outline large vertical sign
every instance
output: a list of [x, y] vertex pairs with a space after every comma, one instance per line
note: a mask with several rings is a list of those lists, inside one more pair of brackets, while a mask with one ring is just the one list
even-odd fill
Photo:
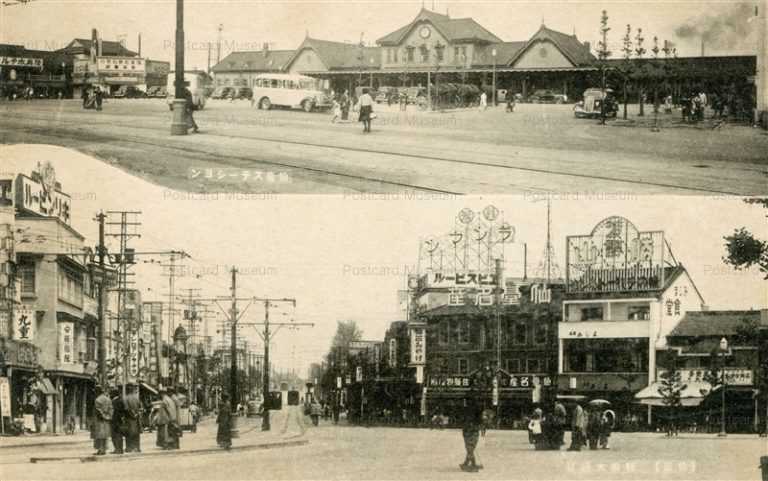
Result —
[[389, 347], [388, 364], [390, 368], [397, 368], [397, 341], [394, 337], [389, 340]]
[[25, 341], [32, 342], [35, 337], [35, 327], [36, 322], [35, 317], [35, 312], [30, 306], [21, 304], [14, 309], [14, 317], [13, 321], [14, 339], [21, 341]]
[[59, 322], [58, 326], [59, 328], [59, 349], [60, 359], [62, 364], [73, 364], [76, 362], [76, 358], [74, 350], [74, 322]]
[[11, 417], [11, 403], [10, 388], [9, 379], [6, 377], [0, 377], [0, 418], [5, 417]]
[[138, 330], [135, 329], [130, 332], [129, 339], [129, 355], [128, 364], [129, 370], [128, 372], [131, 377], [136, 378], [139, 373], [139, 359], [140, 355], [139, 350], [139, 335]]
[[568, 292], [600, 292], [643, 291], [659, 289], [664, 284], [665, 246], [663, 231], [640, 232], [630, 221], [622, 217], [609, 217], [598, 223], [590, 235], [580, 236], [568, 236], [567, 241], [567, 266], [566, 279]]
[[411, 327], [411, 365], [425, 365], [426, 357], [426, 331], [424, 327]]

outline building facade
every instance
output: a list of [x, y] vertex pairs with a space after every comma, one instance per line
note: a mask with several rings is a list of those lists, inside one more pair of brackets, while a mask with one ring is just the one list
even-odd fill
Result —
[[640, 423], [650, 419], [650, 409], [635, 404], [634, 394], [656, 381], [656, 351], [666, 348], [667, 337], [687, 312], [700, 311], [705, 308], [704, 300], [684, 267], [677, 263], [662, 231], [640, 232], [627, 218], [611, 217], [600, 222], [589, 235], [567, 237], [567, 260], [566, 291], [563, 306], [563, 316], [558, 328], [559, 390], [561, 394], [586, 398], [604, 398], [613, 403], [621, 424]]

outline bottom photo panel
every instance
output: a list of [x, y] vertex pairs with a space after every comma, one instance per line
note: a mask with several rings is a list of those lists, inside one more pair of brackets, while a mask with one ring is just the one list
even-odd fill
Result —
[[1, 479], [465, 479], [669, 479], [756, 480], [768, 473], [768, 328], [766, 199], [725, 196], [649, 196], [586, 193], [535, 193], [513, 196], [459, 196], [418, 192], [314, 196], [178, 191], [153, 184], [104, 163], [16, 158], [0, 167], [0, 405], [2, 412]]

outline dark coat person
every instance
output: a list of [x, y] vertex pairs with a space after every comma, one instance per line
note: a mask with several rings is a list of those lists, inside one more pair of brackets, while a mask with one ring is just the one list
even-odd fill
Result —
[[232, 430], [232, 420], [233, 420], [230, 403], [229, 396], [225, 394], [223, 394], [216, 422], [218, 423], [217, 436], [217, 444], [224, 449], [230, 449], [232, 442], [231, 432]]
[[94, 440], [94, 448], [97, 449], [96, 455], [102, 455], [106, 454], [107, 440], [111, 435], [111, 421], [113, 413], [113, 409], [112, 402], [100, 386], [97, 390], [98, 395], [94, 403], [94, 418], [91, 435]]
[[141, 452], [140, 443], [142, 428], [142, 419], [143, 407], [139, 397], [138, 386], [130, 385], [129, 392], [124, 400], [125, 418], [124, 424], [125, 428], [126, 446], [126, 452]]
[[586, 421], [586, 416], [582, 407], [578, 403], [574, 409], [571, 426], [572, 430], [571, 439], [571, 446], [567, 449], [570, 451], [580, 451], [586, 439], [585, 433]]
[[589, 408], [587, 430], [586, 434], [589, 447], [590, 450], [596, 450], [598, 447], [598, 443], [602, 428], [602, 415], [599, 409], [595, 407]]
[[113, 413], [111, 425], [111, 437], [113, 446], [113, 450], [111, 454], [124, 454], [125, 420], [126, 412], [124, 402], [119, 390], [115, 389], [112, 393], [112, 401]]
[[181, 406], [176, 399], [176, 394], [174, 389], [170, 388], [167, 393], [163, 396], [163, 403], [169, 415], [169, 421], [167, 425], [166, 449], [179, 449], [180, 447], [181, 427], [179, 421], [179, 410]]
[[470, 393], [465, 400], [464, 412], [462, 418], [462, 434], [464, 442], [466, 454], [464, 462], [458, 466], [464, 471], [476, 472], [483, 467], [477, 463], [475, 451], [479, 440], [480, 431], [482, 426], [482, 409], [474, 393]]

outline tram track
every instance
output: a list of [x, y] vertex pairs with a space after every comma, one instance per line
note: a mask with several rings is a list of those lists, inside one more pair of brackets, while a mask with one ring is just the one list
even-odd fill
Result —
[[[507, 171], [515, 171], [616, 183], [677, 190], [692, 193], [742, 196], [746, 194], [727, 190], [685, 186], [679, 184], [638, 179], [628, 179], [617, 177], [527, 166], [511, 165], [492, 161], [470, 160], [418, 153], [398, 152], [389, 150], [366, 147], [338, 145], [307, 141], [222, 133], [209, 131], [205, 133], [206, 138], [217, 137], [234, 140], [260, 142], [293, 146], [336, 150], [349, 153], [380, 155], [408, 159], [414, 159], [468, 166], [501, 169]], [[291, 163], [207, 151], [203, 149], [171, 145], [167, 143], [149, 141], [144, 138], [98, 134], [90, 132], [89, 135], [101, 135], [105, 141], [109, 140], [139, 144], [164, 149], [171, 149], [198, 155], [211, 155], [217, 158], [259, 163], [302, 171], [388, 185], [444, 194], [463, 195], [464, 193], [433, 187], [416, 185], [382, 178], [355, 174]], [[155, 127], [148, 125], [136, 125], [132, 123], [106, 121], [83, 121], [78, 119], [78, 126], [108, 126], [157, 132]], [[62, 126], [60, 120], [24, 114], [19, 117], [29, 120], [56, 124], [58, 130], [81, 134], [79, 129]], [[48, 127], [42, 126], [35, 130], [46, 129], [39, 134], [62, 138], [77, 138], [75, 137], [51, 132]], [[0, 126], [21, 131], [30, 131], [29, 127], [8, 126], [0, 119]], [[552, 190], [518, 186], [524, 190], [540, 192], [555, 192]]]

